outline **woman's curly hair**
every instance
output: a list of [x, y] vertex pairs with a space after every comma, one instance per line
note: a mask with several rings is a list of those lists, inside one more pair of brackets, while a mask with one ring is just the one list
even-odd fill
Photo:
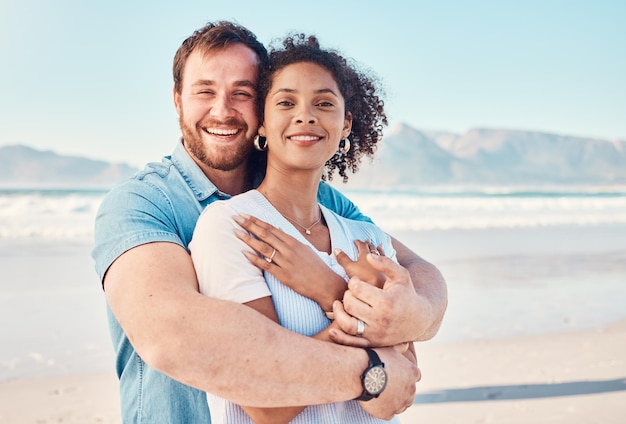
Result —
[[[344, 58], [338, 51], [321, 49], [318, 40], [315, 36], [307, 36], [303, 34], [293, 34], [282, 40], [282, 48], [270, 48], [269, 59], [269, 67], [262, 71], [258, 97], [260, 102], [264, 102], [271, 87], [273, 78], [276, 73], [287, 66], [295, 63], [308, 62], [317, 64], [327, 69], [332, 74], [345, 101], [345, 111], [352, 113], [352, 129], [349, 137], [351, 146], [346, 154], [338, 152], [326, 162], [326, 168], [322, 180], [332, 180], [334, 171], [337, 170], [345, 183], [348, 179], [346, 171], [356, 172], [363, 156], [372, 157], [381, 138], [383, 126], [388, 124], [383, 101], [380, 97], [380, 90], [377, 79], [358, 69], [355, 63], [350, 59]], [[263, 118], [263, 104], [259, 104], [259, 109]]]

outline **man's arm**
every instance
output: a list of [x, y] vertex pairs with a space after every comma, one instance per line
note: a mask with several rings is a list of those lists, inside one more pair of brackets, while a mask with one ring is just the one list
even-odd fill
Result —
[[[334, 302], [334, 317], [344, 332], [331, 332], [331, 338], [338, 343], [363, 346], [369, 343], [376, 346], [395, 344], [411, 341], [423, 341], [432, 338], [439, 328], [447, 306], [447, 290], [445, 281], [436, 267], [415, 254], [400, 242], [392, 238], [392, 243], [396, 251], [398, 264], [383, 256], [368, 255], [368, 260], [377, 269], [385, 274], [387, 279], [381, 290], [354, 277], [348, 283], [349, 290], [344, 294], [343, 302]], [[356, 323], [355, 317], [367, 323], [363, 337], [352, 336]], [[345, 267], [350, 260], [344, 253], [337, 255], [338, 262]]]
[[399, 241], [392, 237], [392, 244], [396, 252], [398, 263], [408, 271], [411, 281], [418, 296], [415, 309], [411, 309], [413, 313], [412, 321], [417, 325], [413, 331], [416, 336], [413, 341], [425, 341], [435, 336], [441, 325], [448, 303], [447, 285], [444, 278], [437, 267], [423, 259]]
[[[288, 331], [246, 306], [205, 296], [199, 293], [195, 274], [189, 254], [178, 244], [158, 242], [141, 245], [122, 254], [108, 269], [104, 282], [105, 293], [111, 309], [140, 356], [152, 367], [181, 382], [241, 404], [268, 407], [306, 405], [349, 400], [358, 396], [362, 389], [359, 377], [368, 364], [367, 354], [360, 349], [317, 341]], [[379, 353], [388, 366], [390, 384], [381, 397], [368, 406], [380, 417], [390, 416], [404, 409], [412, 400], [419, 375], [418, 368], [392, 349], [380, 349]]]
[[[402, 331], [400, 340], [393, 340], [388, 337], [380, 339], [372, 339], [375, 345], [384, 345], [395, 342], [414, 340], [418, 341], [430, 339], [437, 333], [447, 307], [447, 290], [445, 281], [437, 268], [421, 258], [400, 242], [392, 237], [392, 245], [396, 251], [398, 263], [408, 271], [408, 283], [414, 286], [417, 297], [408, 292], [408, 285], [394, 287], [385, 294], [388, 301], [394, 300], [397, 306], [380, 309], [375, 311], [375, 316], [355, 316], [362, 320], [366, 318], [373, 319], [372, 323], [382, 324], [384, 329], [385, 323], [401, 325], [396, 331]], [[357, 206], [336, 189], [321, 181], [318, 192], [318, 201], [346, 218], [362, 221], [372, 222], [370, 218], [363, 215]], [[356, 305], [347, 305], [353, 311], [365, 309], [353, 307]], [[346, 292], [348, 298], [355, 293]], [[378, 333], [370, 334], [375, 337], [385, 331]], [[345, 327], [343, 331], [350, 331]], [[359, 286], [358, 283], [351, 286]]]

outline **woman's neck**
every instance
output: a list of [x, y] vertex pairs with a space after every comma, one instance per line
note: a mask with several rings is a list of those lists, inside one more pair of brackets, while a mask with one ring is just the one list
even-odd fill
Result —
[[294, 173], [288, 176], [283, 174], [279, 175], [269, 170], [258, 189], [282, 215], [301, 226], [307, 227], [320, 218], [320, 211], [317, 202], [317, 194], [319, 183], [319, 176], [307, 175], [304, 173]]
[[293, 224], [316, 249], [330, 254], [332, 248], [330, 234], [321, 210], [317, 202], [317, 193], [322, 172], [315, 174], [303, 172], [284, 173], [273, 171], [268, 168], [265, 178], [258, 189], [280, 214]]

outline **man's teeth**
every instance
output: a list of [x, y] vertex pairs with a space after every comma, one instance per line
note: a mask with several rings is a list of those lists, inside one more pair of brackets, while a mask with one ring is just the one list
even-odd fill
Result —
[[226, 136], [235, 135], [238, 131], [238, 129], [217, 129], [207, 128], [205, 131], [210, 134], [215, 135], [219, 135]]
[[290, 139], [297, 141], [312, 141], [317, 140], [321, 137], [313, 136], [291, 136]]

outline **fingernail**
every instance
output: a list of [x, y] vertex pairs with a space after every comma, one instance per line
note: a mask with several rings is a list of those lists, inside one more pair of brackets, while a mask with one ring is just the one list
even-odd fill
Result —
[[338, 254], [342, 253], [342, 250], [338, 248], [335, 248], [334, 251], [335, 256], [340, 255]]
[[238, 215], [235, 215], [232, 217], [234, 221], [240, 224], [244, 222], [244, 218], [243, 217]]
[[250, 218], [250, 215], [246, 214], [247, 213], [240, 212], [239, 215], [244, 218], [246, 219]]
[[243, 231], [236, 228], [235, 227], [234, 232], [238, 238], [244, 238], [246, 235], [247, 234]]

